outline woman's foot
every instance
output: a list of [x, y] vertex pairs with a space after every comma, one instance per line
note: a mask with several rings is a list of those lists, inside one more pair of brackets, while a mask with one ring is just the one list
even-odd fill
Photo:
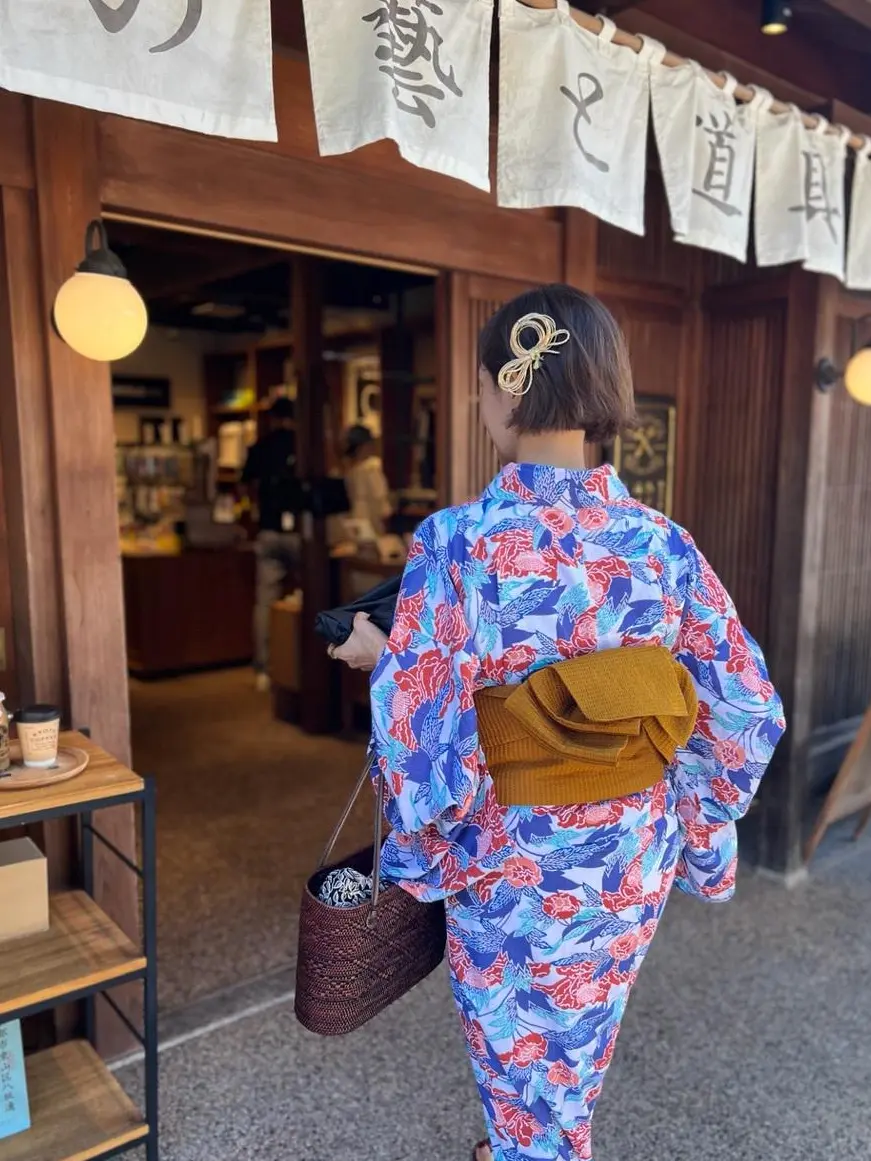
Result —
[[493, 1161], [493, 1157], [492, 1150], [488, 1141], [481, 1141], [475, 1147], [473, 1153], [473, 1161]]

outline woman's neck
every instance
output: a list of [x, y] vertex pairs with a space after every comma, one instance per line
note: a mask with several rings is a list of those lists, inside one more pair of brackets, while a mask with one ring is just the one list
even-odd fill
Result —
[[557, 431], [537, 434], [523, 434], [518, 437], [515, 458], [519, 462], [535, 463], [572, 470], [585, 469], [585, 440], [583, 431]]

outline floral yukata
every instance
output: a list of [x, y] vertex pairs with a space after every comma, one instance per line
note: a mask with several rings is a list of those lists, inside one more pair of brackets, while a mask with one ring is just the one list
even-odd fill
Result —
[[[372, 677], [373, 745], [388, 782], [387, 816], [393, 829], [383, 852], [383, 873], [422, 900], [446, 900], [452, 984], [483, 1104], [496, 1161], [587, 1161], [591, 1156], [591, 1120], [633, 982], [649, 947], [672, 884], [704, 900], [727, 900], [734, 892], [737, 851], [735, 821], [745, 813], [784, 728], [782, 710], [757, 645], [742, 627], [727, 593], [686, 532], [631, 498], [612, 467], [574, 471], [515, 463], [503, 470], [474, 502], [436, 513], [421, 524], [411, 546], [392, 634]], [[473, 694], [482, 686], [518, 683], [538, 668], [597, 650], [663, 645], [691, 672], [700, 711], [694, 733], [661, 783], [627, 798], [570, 807], [500, 807], [479, 744]]]

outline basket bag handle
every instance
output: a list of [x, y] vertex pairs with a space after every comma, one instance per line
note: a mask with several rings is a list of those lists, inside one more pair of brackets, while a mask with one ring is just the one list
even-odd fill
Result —
[[[383, 769], [379, 769], [376, 787], [374, 821], [372, 896], [367, 924], [367, 928], [373, 925], [380, 894], [380, 880], [379, 867], [383, 830], [383, 806], [386, 782]], [[330, 836], [318, 864], [317, 871], [322, 870], [328, 863], [339, 837], [347, 822], [352, 810], [370, 777], [372, 767], [375, 763], [374, 751], [369, 754], [352, 794]]]

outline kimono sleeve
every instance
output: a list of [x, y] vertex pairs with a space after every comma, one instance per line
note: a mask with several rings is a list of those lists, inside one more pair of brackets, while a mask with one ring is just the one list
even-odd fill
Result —
[[691, 546], [685, 602], [675, 656], [690, 672], [700, 702], [696, 727], [686, 747], [678, 752], [670, 774], [677, 797], [684, 844], [677, 872], [677, 885], [687, 893], [709, 900], [726, 900], [733, 895], [737, 857], [736, 821], [746, 813], [785, 727], [781, 700], [770, 682], [761, 649], [741, 624], [732, 602], [713, 570], [695, 546]]
[[392, 633], [371, 679], [372, 741], [378, 765], [385, 772], [387, 791], [385, 813], [393, 830], [382, 852], [382, 873], [423, 900], [443, 898], [466, 884], [481, 850], [482, 832], [474, 817], [484, 804], [489, 777], [482, 769], [473, 695], [480, 666], [474, 652], [461, 594], [457, 563], [451, 562], [431, 517], [415, 534], [401, 585]]

